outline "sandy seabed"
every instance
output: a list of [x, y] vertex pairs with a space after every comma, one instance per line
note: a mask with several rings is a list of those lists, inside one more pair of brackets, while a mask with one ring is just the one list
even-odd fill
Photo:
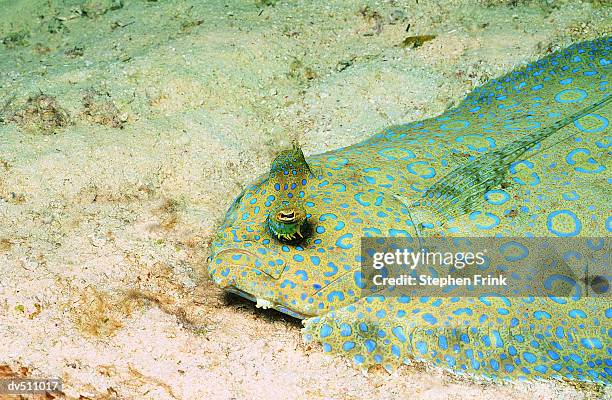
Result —
[[[297, 138], [308, 155], [355, 143], [384, 127], [437, 115], [484, 81], [570, 43], [611, 33], [612, 11], [605, 1], [356, 1], [36, 0], [26, 1], [0, 0], [0, 372], [0, 376], [62, 377], [64, 392], [46, 398], [89, 399], [556, 399], [612, 398], [611, 390], [598, 386], [552, 382], [497, 384], [462, 379], [423, 365], [406, 366], [393, 375], [377, 370], [364, 373], [342, 358], [331, 357], [301, 341], [300, 322], [222, 293], [205, 275], [209, 243], [232, 199], [243, 186], [267, 170], [274, 154]], [[436, 35], [416, 48], [407, 38], [418, 35]]]

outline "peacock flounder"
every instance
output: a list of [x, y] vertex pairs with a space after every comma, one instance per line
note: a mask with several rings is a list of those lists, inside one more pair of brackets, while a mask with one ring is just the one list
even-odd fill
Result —
[[475, 89], [456, 107], [435, 118], [391, 127], [358, 144], [306, 158], [297, 146], [283, 152], [273, 161], [270, 172], [248, 187], [236, 198], [213, 242], [209, 272], [216, 285], [257, 302], [257, 306], [270, 307], [304, 320], [304, 338], [322, 343], [324, 351], [343, 354], [365, 367], [380, 365], [390, 370], [411, 360], [424, 360], [453, 371], [495, 379], [573, 379], [610, 383], [612, 374], [612, 307], [609, 296], [433, 296], [413, 297], [364, 292], [360, 238], [375, 237], [425, 238], [430, 237], [540, 237], [609, 238], [612, 231], [609, 121], [612, 109], [608, 84], [610, 37], [575, 44]]

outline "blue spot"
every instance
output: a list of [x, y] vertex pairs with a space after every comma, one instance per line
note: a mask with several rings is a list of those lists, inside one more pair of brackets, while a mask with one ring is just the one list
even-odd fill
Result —
[[447, 341], [446, 336], [442, 335], [438, 337], [438, 345], [441, 349], [446, 350], [448, 349], [448, 345]]
[[548, 312], [539, 310], [534, 312], [534, 316], [536, 319], [537, 320], [547, 319], [551, 319], [551, 315]]
[[470, 316], [473, 314], [472, 309], [468, 308], [459, 308], [454, 311], [453, 310], [453, 314], [458, 315], [465, 314]]
[[523, 353], [523, 357], [527, 362], [531, 363], [535, 363], [533, 362], [537, 361], [537, 357], [533, 354], [529, 352], [525, 352]]
[[534, 366], [534, 370], [543, 374], [547, 372], [548, 367], [547, 367], [543, 365], [539, 365], [535, 367]]
[[[587, 318], [587, 316], [585, 312], [579, 309], [572, 309], [574, 310], [570, 310], [568, 314], [571, 318]], [[608, 309], [607, 311], [606, 309], [606, 315], [608, 318], [608, 311], [612, 309]]]
[[332, 332], [332, 327], [326, 324], [323, 324], [320, 329], [320, 337], [323, 338], [328, 337]]
[[337, 297], [338, 301], [343, 301], [345, 297], [343, 292], [341, 291], [331, 291], [327, 296], [327, 301], [329, 302], [333, 302], [335, 297], [336, 299]]
[[581, 341], [582, 346], [590, 350], [595, 348], [596, 349], [601, 349], [603, 348], [602, 344], [600, 340], [596, 338], [592, 338], [590, 339], [583, 338]]
[[[403, 295], [399, 297], [398, 296], [397, 300], [400, 304], [401, 303], [405, 304], [410, 302], [410, 297]], [[610, 310], [612, 310], [611, 308]]]
[[341, 336], [346, 337], [351, 335], [352, 333], [352, 329], [350, 325], [346, 323], [342, 323], [340, 326], [340, 332]]
[[393, 328], [392, 327], [392, 332], [402, 343], [406, 341], [406, 338], [403, 331], [402, 327], [398, 326]]
[[584, 363], [581, 357], [573, 353], [569, 355], [569, 358], [576, 363], [576, 364], [581, 365]]
[[428, 352], [428, 348], [427, 343], [422, 341], [418, 341], [415, 346], [420, 353], [420, 354], [424, 355]]
[[355, 271], [354, 274], [354, 281], [357, 286], [362, 289], [363, 289], [367, 286], [363, 278], [361, 271]]
[[428, 313], [427, 313], [422, 315], [423, 320], [424, 320], [430, 324], [433, 325], [437, 323], [437, 320], [432, 314]]
[[354, 348], [355, 347], [355, 343], [351, 341], [348, 341], [343, 344], [343, 349], [344, 351], [348, 351]]
[[367, 350], [369, 353], [373, 352], [376, 347], [376, 343], [373, 341], [369, 339], [365, 341], [364, 344], [365, 345]]
[[456, 360], [451, 356], [446, 354], [445, 359], [447, 363], [450, 367], [454, 367], [456, 364]]

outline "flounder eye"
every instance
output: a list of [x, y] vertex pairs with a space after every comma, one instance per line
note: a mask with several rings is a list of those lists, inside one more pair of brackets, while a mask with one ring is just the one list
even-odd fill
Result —
[[272, 210], [267, 217], [266, 224], [270, 234], [280, 241], [288, 243], [294, 243], [302, 240], [309, 236], [310, 230], [305, 210], [301, 206], [295, 205], [281, 205]]
[[276, 219], [283, 222], [290, 223], [295, 221], [296, 219], [296, 214], [295, 210], [291, 209], [287, 210], [282, 210], [276, 215]]

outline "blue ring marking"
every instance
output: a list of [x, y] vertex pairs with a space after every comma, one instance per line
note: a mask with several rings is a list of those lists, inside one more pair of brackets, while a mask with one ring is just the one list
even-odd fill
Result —
[[[532, 169], [534, 165], [533, 163], [527, 160], [517, 161], [512, 163], [509, 168], [510, 173], [515, 174], [517, 173], [517, 166], [522, 165], [526, 165], [528, 169]], [[530, 186], [535, 186], [539, 184], [541, 180], [540, 179], [536, 172], [532, 172], [530, 176], [534, 179], [533, 182], [529, 183]], [[517, 183], [523, 186], [528, 184], [521, 179], [517, 177], [511, 178]]]
[[346, 190], [346, 185], [341, 183], [333, 183], [332, 186], [339, 186], [339, 188], [335, 191], [338, 192], [345, 192]]
[[338, 271], [338, 268], [334, 263], [330, 262], [329, 261], [328, 266], [332, 269], [329, 271], [324, 272], [324, 276], [326, 277], [330, 277], [335, 275]]
[[[492, 221], [490, 225], [486, 225], [476, 224], [475, 226], [480, 229], [485, 230], [489, 230], [499, 225], [501, 219], [496, 215], [488, 212], [484, 214], [484, 215], [490, 218]], [[482, 214], [481, 210], [470, 213], [469, 220], [474, 221], [478, 216]]]
[[465, 143], [466, 139], [471, 137], [482, 138], [488, 143], [488, 147], [477, 147], [472, 144], [467, 144], [467, 147], [471, 150], [481, 152], [485, 152], [489, 150], [496, 147], [496, 142], [493, 138], [485, 136], [481, 134], [468, 134], [457, 137], [455, 140], [460, 143]]
[[327, 301], [329, 302], [333, 302], [335, 297], [336, 299], [337, 297], [338, 301], [343, 301], [345, 298], [344, 293], [341, 291], [336, 290], [338, 291], [333, 291], [328, 294], [327, 297]]
[[[560, 92], [555, 95], [555, 101], [559, 102], [560, 103], [572, 103], [579, 102], [587, 98], [588, 94], [585, 90], [581, 89], [567, 89]], [[566, 100], [562, 99], [562, 96], [569, 93], [576, 94], [580, 95], [580, 97], [576, 99]]]
[[[608, 119], [602, 116], [595, 114], [588, 114], [584, 116], [579, 119], [574, 121], [574, 126], [583, 132], [594, 133], [599, 132], [607, 128], [609, 124], [609, 123]], [[591, 129], [587, 129], [582, 126], [580, 122], [580, 119], [581, 119], [588, 116], [593, 117], [597, 119], [602, 122], [602, 125], [598, 127]]]
[[307, 281], [308, 279], [308, 274], [306, 271], [302, 270], [299, 270], [295, 272], [295, 275], [299, 277], [303, 281]]
[[[551, 290], [555, 281], [561, 281], [566, 283], [574, 287], [576, 292], [571, 298], [575, 300], [581, 298], [582, 291], [581, 286], [573, 279], [567, 276], [558, 274], [554, 274], [545, 279], [544, 284], [545, 289]], [[561, 327], [557, 327], [557, 329], [562, 329]]]
[[504, 259], [507, 261], [513, 262], [521, 260], [525, 258], [529, 255], [529, 251], [527, 247], [515, 241], [511, 241], [506, 243], [505, 243], [500, 246], [500, 252], [503, 254], [507, 249], [511, 247], [520, 249], [522, 252], [521, 254], [514, 256], [504, 256]]
[[353, 245], [349, 243], [344, 243], [344, 241], [353, 237], [352, 233], [346, 233], [338, 238], [335, 244], [339, 247], [343, 249], [349, 249], [353, 247]]
[[359, 192], [354, 195], [355, 200], [361, 205], [367, 207], [371, 205], [371, 203], [361, 199], [361, 195], [362, 196], [366, 193], [360, 192]]
[[[455, 120], [445, 124], [441, 124], [439, 128], [442, 130], [449, 131], [456, 131], [464, 129], [470, 126], [470, 122], [466, 120]], [[463, 126], [454, 127], [448, 126], [452, 124], [459, 124]]]
[[328, 219], [332, 219], [336, 220], [338, 218], [337, 215], [336, 215], [332, 213], [325, 213], [327, 214], [322, 214], [319, 218], [320, 221], [325, 221]]
[[[578, 218], [572, 211], [568, 210], [557, 210], [552, 212], [548, 215], [547, 222], [547, 227], [550, 232], [560, 237], [573, 237], [579, 234], [582, 226], [581, 222]], [[564, 233], [566, 232], [557, 231], [553, 226], [553, 219], [560, 215], [568, 215], [573, 219], [574, 223], [574, 230], [570, 232]]]
[[[591, 150], [584, 148], [579, 148], [571, 151], [566, 157], [566, 162], [570, 165], [576, 165], [576, 161], [574, 159], [575, 154], [586, 154], [588, 157], [591, 153]], [[597, 169], [591, 170], [586, 169], [581, 167], [575, 167], [574, 169], [579, 172], [586, 173], [598, 173], [606, 170], [605, 166], [599, 165]], [[590, 164], [596, 164], [596, 161], [590, 156], [587, 161]]]
[[598, 148], [610, 148], [608, 147], [612, 146], [612, 136], [604, 136], [603, 139], [607, 140], [607, 144], [603, 143], [603, 141], [596, 141], [595, 143]]
[[564, 200], [569, 201], [575, 201], [579, 199], [579, 196], [575, 190], [573, 190], [569, 193], [563, 193], [562, 196]]
[[[490, 190], [484, 194], [484, 197], [487, 202], [493, 205], [501, 205], [505, 203], [510, 199], [510, 195], [506, 192], [504, 190], [494, 189], [495, 190]], [[491, 199], [491, 195], [493, 195], [494, 194], [500, 194], [502, 195], [502, 199], [498, 200], [495, 201]]]
[[389, 160], [396, 160], [398, 159], [397, 157], [393, 156], [386, 155], [387, 152], [400, 150], [406, 154], [405, 156], [398, 158], [400, 159], [403, 160], [407, 160], [412, 158], [416, 158], [416, 155], [412, 151], [397, 147], [398, 148], [394, 147], [390, 148], [386, 148], [378, 151], [378, 154], [383, 157]]
[[290, 286], [291, 289], [295, 288], [297, 286], [294, 282], [288, 279], [286, 279], [280, 284], [280, 288], [285, 288], [283, 287]]
[[430, 167], [428, 168], [430, 172], [422, 175], [420, 175], [414, 170], [414, 166], [419, 165], [429, 165], [429, 163], [425, 161], [416, 161], [418, 162], [414, 162], [407, 165], [406, 168], [411, 174], [416, 175], [424, 179], [430, 179], [436, 176], [436, 171], [434, 168]]

